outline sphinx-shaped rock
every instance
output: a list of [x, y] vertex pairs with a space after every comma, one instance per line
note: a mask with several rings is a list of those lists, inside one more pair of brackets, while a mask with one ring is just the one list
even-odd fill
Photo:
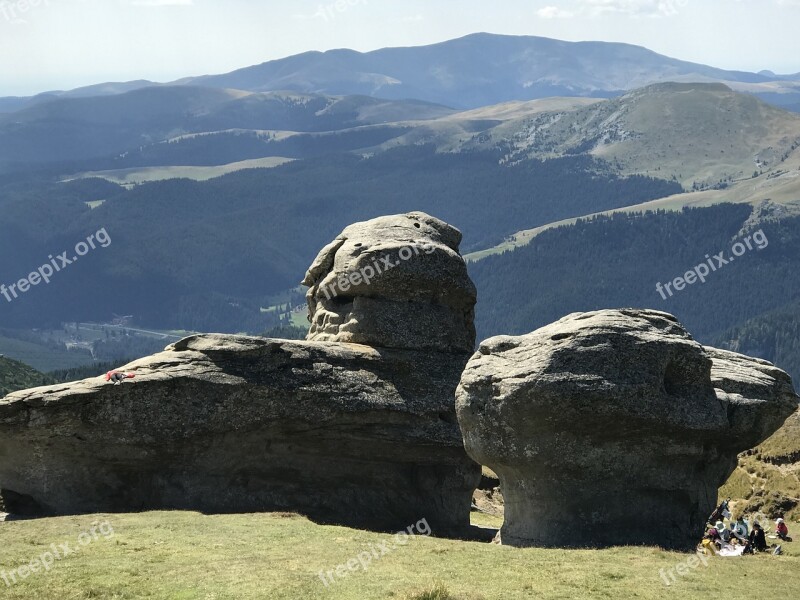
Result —
[[[184, 339], [162, 352], [123, 367], [137, 378], [114, 387], [102, 378], [15, 393], [0, 401], [0, 492], [9, 512], [71, 513], [163, 509], [187, 509], [207, 512], [298, 511], [325, 522], [396, 531], [425, 517], [435, 532], [450, 533], [468, 527], [471, 495], [480, 478], [480, 467], [466, 456], [455, 415], [454, 392], [469, 354], [458, 348], [397, 349], [336, 342], [275, 340], [233, 335], [199, 335]], [[419, 297], [448, 298], [450, 280], [442, 272]], [[459, 282], [464, 268], [455, 249], [452, 262]], [[469, 327], [460, 337], [469, 340]], [[442, 231], [456, 231], [442, 223]]]
[[458, 251], [462, 235], [457, 229], [424, 213], [418, 212], [379, 218], [349, 226], [332, 242], [321, 251], [309, 269], [303, 283], [310, 288], [307, 294], [311, 327], [307, 340], [359, 343], [388, 348], [415, 349], [430, 349], [448, 352], [458, 351], [471, 354], [475, 344], [474, 316], [476, 290], [467, 273], [466, 266]]
[[502, 336], [486, 340], [468, 363], [457, 392], [457, 413], [468, 454], [499, 474], [505, 501], [505, 521], [501, 532], [503, 544], [570, 547], [643, 544], [690, 549], [700, 540], [706, 519], [716, 504], [717, 490], [735, 468], [737, 454], [759, 443], [777, 429], [799, 404], [788, 375], [764, 361], [700, 346], [670, 314], [645, 310], [606, 310], [569, 316], [530, 334], [517, 337]]

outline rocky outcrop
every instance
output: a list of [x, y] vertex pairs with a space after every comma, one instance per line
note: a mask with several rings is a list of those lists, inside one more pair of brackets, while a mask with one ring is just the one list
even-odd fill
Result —
[[[453, 395], [468, 356], [460, 345], [449, 349], [443, 336], [428, 348], [389, 348], [331, 341], [291, 341], [227, 335], [205, 335], [186, 338], [155, 355], [124, 366], [137, 377], [115, 386], [101, 378], [15, 393], [0, 401], [0, 490], [10, 512], [76, 513], [160, 509], [187, 509], [211, 512], [280, 510], [301, 512], [321, 521], [379, 529], [399, 530], [424, 517], [438, 533], [450, 533], [468, 527], [471, 495], [480, 478], [480, 468], [466, 456], [455, 416]], [[435, 288], [419, 293], [418, 308], [463, 292], [443, 289], [464, 273], [463, 261], [455, 276], [415, 281]], [[472, 323], [466, 320], [459, 339], [469, 342]], [[455, 248], [449, 264], [457, 265], [456, 233], [450, 233]], [[380, 292], [390, 298], [393, 288], [384, 281]], [[428, 229], [423, 229], [418, 242], [428, 243]], [[415, 215], [420, 222], [440, 223], [423, 215]], [[370, 225], [364, 224], [359, 229], [367, 239]], [[456, 231], [442, 223], [442, 232]]]
[[502, 336], [486, 340], [467, 365], [457, 392], [456, 408], [468, 455], [498, 473], [505, 500], [504, 544], [573, 547], [627, 544], [649, 544], [686, 549], [697, 543], [717, 499], [717, 490], [735, 468], [737, 454], [759, 443], [777, 429], [799, 404], [788, 375], [764, 361], [700, 346], [670, 314], [644, 310], [609, 310], [568, 316], [530, 334], [517, 337]]
[[307, 273], [303, 283], [310, 288], [307, 294], [311, 326], [308, 340], [359, 343], [387, 348], [424, 349], [472, 354], [475, 342], [474, 313], [476, 290], [466, 271], [466, 266], [458, 251], [462, 235], [457, 229], [426, 214], [420, 212], [379, 218], [349, 226], [320, 252]]

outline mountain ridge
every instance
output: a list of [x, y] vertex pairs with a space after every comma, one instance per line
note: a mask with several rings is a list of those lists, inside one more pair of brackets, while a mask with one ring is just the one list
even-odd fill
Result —
[[800, 75], [775, 75], [770, 71], [752, 72], [722, 69], [669, 57], [637, 45], [615, 42], [591, 41], [572, 42], [537, 36], [521, 36], [475, 33], [463, 37], [422, 46], [383, 48], [367, 52], [344, 49], [306, 52], [245, 67], [226, 73], [184, 77], [169, 83], [155, 83], [145, 80], [117, 83], [103, 83], [67, 91], [48, 92], [29, 98], [0, 98], [0, 110], [19, 109], [22, 104], [40, 101], [40, 96], [58, 97], [112, 94], [147, 86], [196, 85], [257, 91], [289, 91], [335, 95], [365, 95], [397, 100], [413, 98], [464, 109], [516, 100], [529, 100], [553, 96], [613, 97], [631, 89], [662, 81], [688, 79], [694, 81], [710, 80], [728, 82], [746, 91], [769, 98], [777, 105], [800, 106]]

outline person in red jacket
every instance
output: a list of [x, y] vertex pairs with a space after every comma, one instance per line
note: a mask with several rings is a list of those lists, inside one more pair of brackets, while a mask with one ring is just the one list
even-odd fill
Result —
[[788, 526], [785, 523], [783, 518], [778, 518], [776, 521], [776, 532], [778, 537], [782, 540], [787, 540], [789, 536]]
[[118, 371], [109, 371], [106, 375], [106, 381], [111, 381], [115, 385], [119, 385], [126, 379], [133, 379], [136, 375], [133, 373], [126, 373]]

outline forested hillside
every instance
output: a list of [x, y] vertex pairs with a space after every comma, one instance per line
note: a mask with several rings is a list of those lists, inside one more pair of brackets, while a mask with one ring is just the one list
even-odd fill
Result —
[[[100, 168], [105, 161], [147, 145], [166, 141], [181, 135], [229, 130], [276, 130], [296, 132], [334, 131], [407, 118], [424, 120], [453, 113], [452, 109], [417, 101], [389, 101], [359, 96], [333, 97], [314, 94], [273, 93], [257, 94], [235, 90], [221, 90], [199, 87], [168, 86], [144, 88], [118, 95], [78, 98], [47, 98], [14, 113], [0, 113], [0, 171], [20, 169], [32, 165], [56, 164], [66, 161], [94, 161], [94, 169]], [[118, 165], [110, 168], [122, 168], [129, 165]]]
[[50, 384], [54, 381], [49, 377], [20, 362], [5, 357], [0, 354], [0, 398], [14, 391]]
[[617, 307], [655, 308], [675, 314], [699, 340], [706, 344], [735, 339], [740, 350], [770, 359], [798, 375], [800, 366], [797, 360], [797, 304], [791, 305], [800, 289], [800, 217], [762, 225], [769, 245], [760, 250], [753, 243], [753, 249], [711, 273], [704, 284], [699, 281], [662, 299], [656, 284], [670, 282], [722, 251], [730, 258], [732, 246], [751, 211], [751, 206], [722, 205], [709, 208], [633, 215], [618, 214], [544, 232], [525, 247], [469, 265], [479, 291], [477, 322], [479, 340], [493, 335], [527, 333], [572, 312]]
[[272, 169], [243, 171], [205, 182], [171, 180], [142, 185], [128, 191], [104, 181], [89, 180], [66, 183], [40, 183], [26, 176], [8, 177], [0, 190], [0, 270], [11, 283], [47, 261], [48, 254], [57, 255], [104, 227], [112, 241], [108, 247], [96, 249], [53, 279], [49, 285], [33, 288], [21, 298], [0, 304], [0, 327], [57, 327], [61, 321], [93, 321], [111, 318], [112, 314], [133, 315], [141, 326], [205, 331], [259, 332], [279, 324], [276, 315], [262, 312], [272, 295], [297, 286], [318, 250], [350, 223], [388, 214], [422, 210], [456, 225], [464, 232], [463, 250], [483, 249], [525, 226], [537, 226], [561, 219], [633, 204], [680, 191], [678, 183], [641, 177], [621, 178], [609, 173], [606, 164], [585, 156], [543, 161], [528, 161], [512, 166], [499, 165], [495, 153], [438, 154], [430, 147], [406, 147], [370, 158], [348, 155], [333, 155], [291, 163]]
[[800, 382], [800, 302], [796, 301], [747, 321], [716, 336], [712, 341], [714, 345], [745, 354], [761, 357], [776, 364], [782, 365], [789, 370], [795, 382]]

